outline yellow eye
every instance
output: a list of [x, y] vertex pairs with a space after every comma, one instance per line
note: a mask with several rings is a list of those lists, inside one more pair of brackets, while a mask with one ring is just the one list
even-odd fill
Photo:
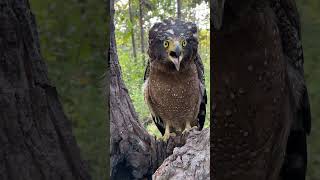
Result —
[[163, 45], [165, 48], [169, 47], [169, 41], [165, 40], [163, 44]]
[[186, 40], [183, 40], [181, 43], [182, 47], [185, 47], [187, 44]]

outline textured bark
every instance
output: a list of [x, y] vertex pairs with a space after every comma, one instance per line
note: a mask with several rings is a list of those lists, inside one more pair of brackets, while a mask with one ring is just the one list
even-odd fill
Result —
[[34, 17], [30, 9], [28, 0], [1, 0], [0, 3], [0, 105], [0, 180], [46, 180], [69, 179], [67, 180], [80, 179], [84, 180], [91, 179], [80, 157], [80, 152], [72, 132], [71, 125], [64, 113], [55, 88], [48, 80], [47, 69], [40, 52], [39, 40]]
[[225, 2], [224, 21], [221, 29], [213, 33], [212, 46], [214, 50], [213, 73], [213, 97], [215, 104], [212, 108], [213, 120], [211, 136], [211, 150], [213, 164], [210, 171], [217, 180], [275, 180], [279, 178], [279, 173], [283, 162], [290, 125], [292, 112], [288, 86], [287, 70], [283, 55], [280, 36], [275, 15], [267, 1], [253, 1], [249, 0], [243, 1], [230, 0]]
[[[165, 158], [172, 154], [174, 148], [183, 146], [185, 144], [188, 133], [183, 136], [172, 137], [166, 142], [156, 140], [153, 136], [149, 135], [138, 120], [138, 118], [133, 106], [127, 90], [121, 76], [121, 70], [118, 59], [116, 48], [114, 23], [111, 23], [111, 36], [109, 53], [108, 55], [110, 67], [110, 108], [111, 148], [110, 147], [111, 168], [110, 177], [115, 180], [150, 179], [155, 171], [161, 164]], [[115, 1], [111, 0], [111, 22], [113, 22], [113, 17], [114, 12], [113, 3]], [[193, 136], [194, 137], [202, 138], [199, 133]]]
[[[107, 59], [106, 57], [107, 63], [106, 62], [107, 68], [106, 66], [107, 70], [105, 74], [104, 81], [104, 93], [105, 97], [106, 113], [107, 114], [106, 119], [107, 124], [106, 122], [107, 139], [106, 137], [107, 152], [106, 165], [107, 165], [106, 169], [107, 175], [110, 174], [110, 130], [110, 105], [109, 101], [110, 97], [110, 91], [109, 87], [110, 81], [110, 74], [108, 70], [110, 69], [110, 57], [108, 52], [110, 51], [110, 47], [109, 49], [110, 43], [110, 28], [107, 28], [106, 48], [107, 52], [106, 51]], [[111, 19], [110, 15], [112, 14], [111, 11], [111, 3], [113, 3], [109, 0], [106, 0], [105, 3], [106, 3], [106, 7], [107, 27], [111, 27]]]
[[205, 129], [201, 131], [193, 131], [188, 137], [185, 145], [179, 148], [174, 149], [173, 154], [168, 157], [156, 171], [153, 176], [153, 180], [169, 180], [167, 179], [176, 180], [182, 180], [180, 179], [189, 180], [206, 180], [210, 179], [210, 129]]

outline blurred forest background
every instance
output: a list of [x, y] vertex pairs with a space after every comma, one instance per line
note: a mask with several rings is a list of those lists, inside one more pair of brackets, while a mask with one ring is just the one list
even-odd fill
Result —
[[[74, 133], [81, 150], [82, 156], [88, 163], [90, 172], [94, 180], [107, 179], [106, 168], [107, 148], [105, 139], [107, 135], [106, 126], [106, 113], [103, 95], [102, 79], [106, 69], [105, 49], [106, 33], [106, 14], [103, 1], [97, 0], [30, 0], [31, 6], [36, 18], [40, 35], [42, 54], [48, 66], [50, 79], [57, 88], [66, 113], [72, 124]], [[200, 43], [199, 47], [201, 56], [205, 66], [207, 91], [210, 92], [209, 41], [210, 37], [208, 1], [194, 0], [117, 0], [115, 9], [116, 37], [119, 57], [125, 82], [141, 121], [150, 132], [159, 137], [159, 133], [148, 118], [149, 114], [144, 101], [141, 87], [143, 82], [144, 66], [147, 60], [147, 32], [153, 23], [168, 17], [178, 17], [177, 8], [181, 8], [181, 19], [195, 22], [199, 26]], [[320, 0], [297, 0], [301, 16], [305, 62], [305, 73], [308, 85], [313, 117], [313, 125], [309, 143], [310, 152], [309, 161], [308, 180], [320, 180], [320, 110], [320, 4]], [[208, 118], [205, 126], [209, 126]]]
[[307, 180], [320, 180], [320, 0], [297, 0], [298, 7], [299, 9], [302, 28], [302, 39], [304, 51], [304, 59], [305, 75], [308, 87], [309, 93], [309, 97], [311, 102], [312, 122], [312, 127], [311, 134], [308, 140], [309, 148], [309, 152], [308, 173]]
[[42, 54], [47, 64], [49, 73], [49, 78], [56, 87], [64, 108], [65, 112], [72, 124], [74, 134], [80, 147], [82, 157], [87, 163], [89, 167], [89, 171], [94, 180], [107, 179], [106, 162], [107, 154], [106, 135], [107, 137], [106, 124], [106, 108], [103, 95], [103, 76], [106, 70], [106, 58], [105, 54], [106, 50], [106, 11], [104, 1], [98, 0], [30, 0], [31, 9], [35, 15], [39, 32]]
[[[139, 119], [150, 133], [158, 137], [161, 136], [159, 131], [153, 122], [146, 104], [145, 103], [142, 89], [145, 66], [148, 60], [147, 50], [148, 48], [148, 31], [154, 23], [159, 22], [164, 19], [171, 17], [177, 18], [179, 13], [179, 15], [182, 20], [189, 21], [196, 23], [198, 27], [199, 41], [199, 52], [205, 68], [206, 87], [208, 95], [208, 99], [210, 99], [210, 35], [210, 13], [208, 1], [201, 1], [189, 0], [185, 1], [179, 0], [174, 1], [170, 0], [120, 0], [115, 2], [115, 20], [117, 49], [123, 77], [136, 111], [138, 111]], [[209, 100], [207, 107], [207, 113], [205, 127], [209, 127], [210, 122], [209, 117], [210, 117]]]

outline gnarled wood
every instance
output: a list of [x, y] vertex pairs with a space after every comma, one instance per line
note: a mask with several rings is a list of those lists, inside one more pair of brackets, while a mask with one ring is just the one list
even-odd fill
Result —
[[70, 123], [64, 113], [55, 88], [51, 84], [48, 79], [46, 66], [41, 55], [38, 34], [36, 27], [34, 16], [30, 10], [29, 4], [28, 0], [1, 0], [0, 3], [0, 110], [0, 180], [51, 180], [64, 179], [73, 180], [78, 179], [85, 180], [90, 179], [88, 172], [83, 163], [80, 157], [80, 152], [73, 135]]
[[153, 180], [169, 180], [167, 179], [176, 180], [206, 180], [210, 179], [210, 129], [205, 129], [201, 131], [192, 131], [187, 138], [185, 145], [179, 148], [175, 148], [172, 155], [169, 156], [156, 171], [153, 176]]

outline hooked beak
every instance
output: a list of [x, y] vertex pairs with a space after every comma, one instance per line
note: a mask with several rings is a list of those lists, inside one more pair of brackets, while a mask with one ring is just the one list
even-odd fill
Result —
[[175, 67], [178, 72], [180, 68], [180, 64], [182, 59], [182, 54], [180, 45], [177, 43], [173, 49], [174, 50], [169, 51], [169, 58], [175, 66]]
[[223, 22], [223, 18], [224, 8], [225, 0], [214, 0], [210, 1], [211, 3], [211, 8], [213, 12], [212, 11], [213, 17], [213, 25], [215, 30], [220, 30], [222, 26]]

